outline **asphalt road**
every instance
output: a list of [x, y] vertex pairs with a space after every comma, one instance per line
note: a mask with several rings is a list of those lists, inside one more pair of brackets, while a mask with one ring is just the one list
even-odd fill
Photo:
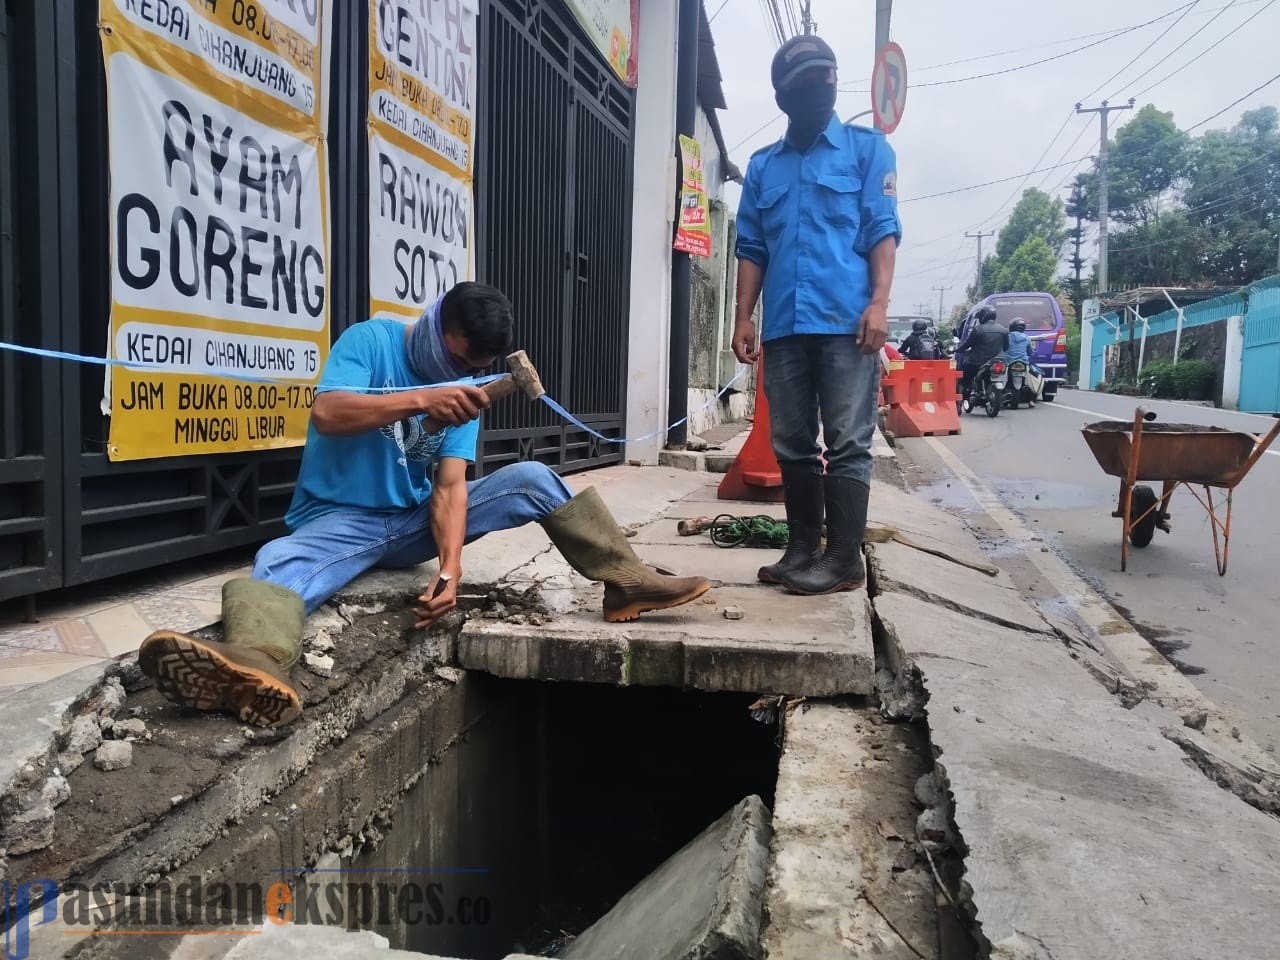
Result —
[[[1127, 573], [1120, 573], [1120, 521], [1111, 517], [1118, 495], [1119, 481], [1103, 473], [1080, 435], [1082, 425], [1101, 419], [1132, 419], [1136, 400], [1080, 391], [1062, 391], [1055, 402], [1003, 413], [993, 421], [982, 414], [962, 416], [962, 435], [941, 440], [952, 452], [1074, 568], [1109, 599], [1208, 697], [1239, 718], [1252, 738], [1273, 752], [1280, 747], [1280, 441], [1260, 460], [1236, 492], [1229, 567], [1225, 578], [1217, 576], [1207, 513], [1183, 487], [1172, 498], [1172, 533], [1157, 532], [1150, 548], [1131, 551]], [[903, 440], [898, 444], [912, 486], [943, 506], [966, 516], [979, 532], [992, 529], [978, 505], [925, 440]], [[1203, 424], [1263, 434], [1274, 422], [1269, 418], [1177, 403], [1147, 401], [1161, 421]], [[1052, 599], [1046, 586], [1028, 572], [1021, 585], [1045, 599]], [[998, 560], [1003, 552], [994, 533], [986, 546]], [[1020, 550], [1003, 557], [1002, 565], [1016, 567]]]

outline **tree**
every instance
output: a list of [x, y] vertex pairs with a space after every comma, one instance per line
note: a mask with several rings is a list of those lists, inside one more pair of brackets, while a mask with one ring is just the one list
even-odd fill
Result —
[[1058, 263], [1058, 256], [1042, 236], [1032, 236], [1021, 244], [1002, 264], [996, 279], [994, 292], [1035, 291], [1057, 292], [1054, 278]]
[[996, 278], [999, 272], [1000, 264], [996, 255], [992, 254], [984, 258], [981, 267], [981, 277], [976, 287], [972, 284], [967, 287], [968, 300], [973, 303], [994, 292]]
[[1062, 202], [1038, 189], [1030, 188], [1024, 192], [997, 238], [996, 257], [1002, 261], [1007, 260], [1024, 242], [1033, 237], [1041, 237], [1055, 255], [1061, 250], [1067, 236]]
[[1174, 121], [1172, 112], [1160, 112], [1154, 105], [1148, 104], [1141, 109], [1117, 133], [1111, 154], [1110, 209], [1118, 221], [1132, 223], [1146, 223], [1158, 218], [1161, 198], [1185, 176], [1189, 163], [1189, 136], [1180, 131]]
[[1070, 286], [1072, 302], [1078, 316], [1081, 311], [1084, 298], [1084, 286], [1082, 276], [1086, 263], [1081, 250], [1085, 241], [1085, 222], [1089, 217], [1087, 189], [1084, 176], [1077, 176], [1074, 181], [1071, 194], [1065, 205], [1065, 215], [1075, 220], [1075, 225], [1069, 232], [1072, 251], [1068, 261], [1073, 273]]
[[[1247, 284], [1275, 272], [1276, 228], [1280, 221], [1280, 111], [1270, 105], [1245, 112], [1232, 129], [1207, 131], [1194, 139], [1178, 130], [1171, 114], [1147, 105], [1117, 133], [1112, 150], [1111, 183], [1111, 213], [1120, 229], [1112, 228], [1109, 267], [1114, 286], [1222, 284]], [[1067, 210], [1082, 231], [1084, 220], [1097, 221], [1097, 169], [1077, 179]]]

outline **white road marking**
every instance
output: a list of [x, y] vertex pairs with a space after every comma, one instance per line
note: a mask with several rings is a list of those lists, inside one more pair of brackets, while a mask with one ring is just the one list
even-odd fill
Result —
[[[1061, 409], [1104, 420], [1119, 420], [1124, 418], [1063, 404], [1056, 400], [1046, 404], [1039, 404], [1040, 408], [1053, 409]], [[1255, 416], [1269, 421], [1274, 418], [1251, 414], [1240, 414], [1235, 411], [1230, 411], [1231, 415], [1244, 416]], [[1268, 455], [1280, 456], [1280, 451], [1270, 450], [1263, 451]]]
[[[991, 520], [1015, 543], [1021, 546], [1027, 561], [1034, 566], [1060, 598], [1074, 609], [1079, 619], [1093, 635], [1092, 639], [1134, 680], [1152, 689], [1152, 699], [1178, 711], [1192, 707], [1206, 710], [1210, 718], [1207, 731], [1220, 739], [1229, 738], [1232, 727], [1240, 727], [1239, 720], [1228, 714], [1206, 697], [1118, 613], [1107, 599], [1076, 574], [1057, 553], [1040, 549], [1043, 545], [1029, 527], [939, 438], [922, 438], [966, 488]], [[1274, 769], [1274, 760], [1247, 736], [1234, 741], [1233, 749], [1269, 770]]]

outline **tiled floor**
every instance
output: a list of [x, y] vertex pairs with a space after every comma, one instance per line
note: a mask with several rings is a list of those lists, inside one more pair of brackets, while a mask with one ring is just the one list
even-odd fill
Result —
[[37, 600], [37, 622], [29, 623], [13, 612], [0, 620], [0, 693], [43, 682], [97, 660], [116, 657], [133, 652], [151, 631], [160, 628], [188, 631], [217, 622], [221, 617], [221, 586], [226, 580], [248, 574], [249, 568], [239, 563], [232, 566], [223, 560], [176, 575], [157, 571], [151, 580], [133, 579], [125, 585], [87, 587], [76, 600]]

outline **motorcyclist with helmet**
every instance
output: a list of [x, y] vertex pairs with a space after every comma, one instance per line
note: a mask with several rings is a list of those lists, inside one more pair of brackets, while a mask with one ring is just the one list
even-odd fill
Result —
[[974, 379], [985, 365], [1008, 351], [1010, 344], [1010, 332], [996, 321], [997, 317], [995, 309], [985, 304], [977, 310], [974, 316], [977, 322], [971, 325], [958, 351], [964, 354], [965, 360], [962, 370], [963, 375], [961, 385], [963, 397], [968, 400]]
[[1009, 330], [1008, 347], [1005, 353], [1006, 359], [1010, 361], [1021, 360], [1031, 364], [1031, 339], [1026, 333], [1027, 325], [1025, 319], [1016, 316], [1009, 324]]
[[911, 360], [936, 360], [942, 358], [942, 352], [939, 345], [936, 331], [932, 329], [927, 320], [919, 319], [912, 323], [912, 333], [903, 340], [899, 348], [904, 358]]
[[[1026, 362], [1031, 378], [1031, 397], [1039, 396], [1043, 376], [1042, 372], [1032, 360], [1032, 339], [1026, 334], [1027, 324], [1023, 318], [1017, 316], [1009, 323], [1009, 345], [1004, 356], [1009, 362], [1018, 361]], [[1034, 399], [1028, 399], [1029, 406], [1035, 406]]]

